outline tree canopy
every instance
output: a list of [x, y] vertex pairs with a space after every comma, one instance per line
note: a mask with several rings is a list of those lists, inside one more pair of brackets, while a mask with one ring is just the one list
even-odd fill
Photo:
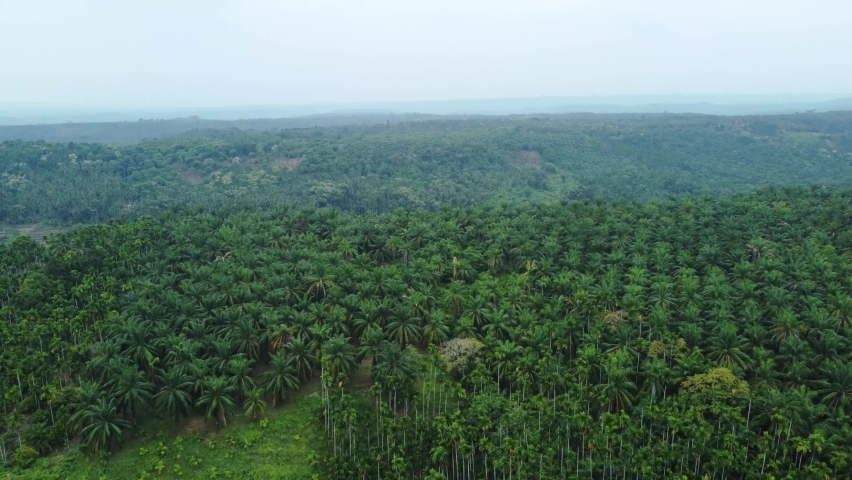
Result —
[[[224, 429], [239, 412], [255, 418], [307, 382], [321, 381], [322, 408], [315, 420], [329, 438], [323, 467], [328, 478], [749, 478], [848, 478], [852, 438], [852, 190], [815, 187], [775, 187], [723, 197], [689, 196], [645, 202], [605, 199], [427, 210], [401, 209], [382, 215], [351, 215], [335, 209], [182, 208], [133, 220], [117, 220], [49, 236], [43, 245], [23, 236], [0, 246], [0, 390], [3, 394], [0, 463], [23, 466], [31, 457], [79, 437], [91, 451], [114, 450], [139, 420], [155, 413], [177, 421], [197, 413]], [[370, 393], [356, 392], [353, 377], [361, 361], [371, 373]]]
[[438, 210], [445, 206], [461, 207], [601, 198], [645, 201], [683, 195], [711, 195], [716, 197], [751, 191], [765, 185], [813, 184], [824, 186], [850, 186], [852, 150], [852, 113], [848, 112], [770, 116], [724, 117], [697, 115], [553, 115], [453, 118], [306, 129], [252, 130], [264, 126], [247, 121], [232, 129], [199, 129], [182, 135], [121, 145], [13, 140], [0, 143], [0, 223], [22, 224], [39, 222], [62, 225], [100, 222], [115, 218], [131, 219], [177, 207], [229, 208], [332, 207], [351, 213], [388, 213], [400, 208]]

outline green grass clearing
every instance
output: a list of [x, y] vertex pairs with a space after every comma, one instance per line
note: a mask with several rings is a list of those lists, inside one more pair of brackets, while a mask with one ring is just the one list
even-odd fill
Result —
[[255, 423], [240, 415], [234, 417], [227, 427], [216, 433], [214, 421], [206, 422], [198, 417], [182, 422], [176, 435], [169, 420], [154, 420], [138, 428], [134, 439], [130, 438], [116, 453], [105, 459], [82, 452], [78, 446], [38, 461], [31, 468], [21, 471], [0, 471], [0, 478], [31, 480], [65, 479], [84, 480], [193, 479], [295, 480], [308, 479], [319, 473], [318, 462], [323, 444], [323, 435], [316, 416], [320, 403], [315, 387], [308, 386], [301, 396], [275, 409], [268, 408], [264, 418]]
[[[229, 419], [228, 427], [217, 431], [213, 420], [207, 422], [199, 415], [180, 422], [176, 431], [171, 421], [151, 416], [134, 430], [126, 433], [125, 444], [105, 459], [89, 453], [76, 445], [38, 461], [26, 470], [0, 470], [0, 479], [45, 480], [71, 479], [76, 480], [202, 479], [279, 480], [295, 480], [321, 478], [321, 460], [324, 443], [324, 434], [318, 412], [321, 405], [319, 394], [319, 379], [314, 379], [295, 393], [292, 399], [273, 409], [269, 404], [264, 417], [253, 423], [239, 412]], [[367, 392], [372, 384], [369, 362], [365, 360], [347, 382], [348, 389], [364, 401], [371, 398]]]
[[788, 141], [799, 146], [807, 147], [824, 146], [826, 142], [822, 135], [809, 132], [786, 132], [785, 135]]
[[34, 241], [41, 242], [47, 236], [51, 234], [70, 230], [73, 227], [66, 227], [38, 224], [28, 224], [16, 225], [0, 224], [0, 239], [4, 238], [11, 238], [20, 235], [30, 236]]

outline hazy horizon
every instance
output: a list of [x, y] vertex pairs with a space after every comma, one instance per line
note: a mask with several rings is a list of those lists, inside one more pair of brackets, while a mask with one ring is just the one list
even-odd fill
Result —
[[724, 115], [785, 114], [812, 111], [821, 112], [852, 109], [852, 96], [824, 95], [726, 95], [682, 95], [674, 96], [529, 97], [525, 98], [436, 100], [432, 101], [286, 105], [245, 105], [229, 107], [117, 108], [99, 108], [91, 106], [21, 105], [0, 104], [0, 126], [72, 123], [114, 122], [195, 117], [211, 120], [294, 118], [316, 116], [377, 115], [401, 115], [414, 114], [437, 115], [489, 115], [590, 113], [595, 114], [666, 113]]
[[132, 110], [179, 111], [188, 110], [199, 111], [227, 109], [293, 107], [356, 107], [413, 104], [433, 104], [463, 102], [538, 101], [560, 101], [566, 104], [581, 105], [635, 105], [664, 103], [677, 104], [710, 103], [722, 105], [765, 105], [801, 102], [817, 102], [852, 98], [852, 91], [845, 93], [809, 94], [777, 93], [771, 94], [722, 94], [716, 93], [624, 95], [587, 95], [583, 96], [535, 95], [511, 97], [478, 97], [423, 99], [417, 99], [335, 102], [251, 103], [238, 103], [234, 104], [214, 103], [201, 105], [177, 104], [168, 106], [154, 105], [139, 106], [131, 104], [102, 105], [85, 103], [27, 102], [0, 102], [0, 108], [19, 109], [35, 108], [51, 111], [107, 111], [112, 110], [121, 111]]
[[10, 74], [0, 77], [0, 104], [96, 109], [182, 109], [450, 101], [470, 99], [496, 99], [681, 95], [807, 95], [850, 96], [852, 66], [837, 54], [852, 44], [852, 30], [846, 28], [852, 4], [834, 0], [718, 1], [709, 6], [671, 0], [629, 1], [482, 0], [413, 2], [321, 0], [295, 3], [266, 0], [210, 0], [110, 2], [106, 0], [32, 0], [28, 2], [0, 1], [0, 36]]

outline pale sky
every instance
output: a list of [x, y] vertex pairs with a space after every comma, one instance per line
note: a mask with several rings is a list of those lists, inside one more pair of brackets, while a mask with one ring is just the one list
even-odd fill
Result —
[[66, 104], [105, 107], [174, 107], [328, 103], [552, 96], [675, 94], [852, 94], [852, 0], [839, 0], [333, 0], [0, 0], [0, 103]]

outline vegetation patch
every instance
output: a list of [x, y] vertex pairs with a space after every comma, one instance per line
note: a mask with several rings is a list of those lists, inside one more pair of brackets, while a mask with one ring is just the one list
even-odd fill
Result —
[[298, 158], [280, 158], [271, 161], [273, 168], [284, 169], [289, 171], [293, 171], [297, 169], [300, 164], [302, 160]]
[[[602, 115], [589, 119], [555, 115], [448, 119], [388, 124], [272, 131], [232, 130], [196, 130], [181, 136], [122, 145], [10, 141], [0, 142], [0, 193], [0, 222], [11, 224], [58, 224], [95, 223], [115, 218], [132, 219], [177, 207], [222, 209], [227, 208], [332, 207], [345, 212], [382, 214], [401, 208], [435, 210], [448, 206], [471, 206], [602, 198], [644, 201], [686, 195], [720, 197], [753, 190], [761, 185], [815, 184], [840, 187], [852, 185], [852, 137], [852, 112], [748, 117]], [[152, 126], [142, 121], [137, 128]]]
[[33, 480], [62, 479], [98, 480], [103, 479], [129, 480], [163, 478], [168, 479], [188, 478], [193, 479], [256, 479], [309, 480], [319, 473], [318, 463], [323, 451], [323, 439], [316, 426], [320, 400], [315, 396], [305, 395], [278, 409], [269, 409], [264, 417], [255, 422], [239, 417], [226, 429], [215, 431], [215, 425], [196, 417], [181, 425], [177, 436], [167, 422], [146, 422], [139, 427], [135, 438], [131, 439], [116, 454], [102, 456], [91, 454], [76, 447], [39, 460], [29, 469], [5, 473], [0, 469], [0, 478]]
[[517, 155], [514, 159], [513, 163], [518, 166], [536, 169], [536, 170], [540, 170], [543, 164], [543, 160], [539, 152], [532, 150], [523, 150], [517, 154]]

